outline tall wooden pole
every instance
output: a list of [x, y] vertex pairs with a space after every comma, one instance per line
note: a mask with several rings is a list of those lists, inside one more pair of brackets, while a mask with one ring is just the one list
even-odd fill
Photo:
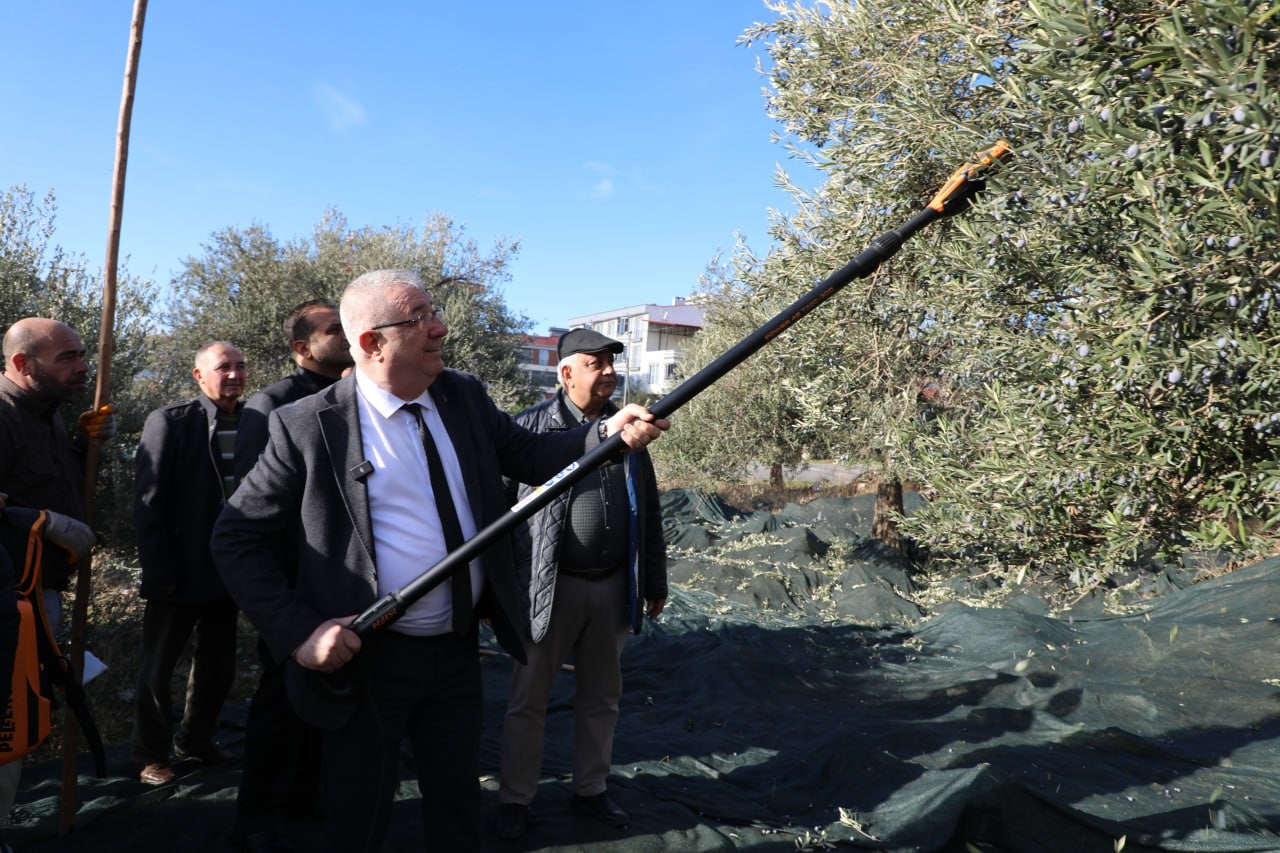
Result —
[[[109, 229], [104, 270], [103, 303], [99, 335], [96, 384], [93, 405], [96, 410], [109, 403], [120, 237], [131, 120], [147, 0], [135, 0], [134, 5], [118, 126], [109, 218]], [[79, 732], [76, 718], [68, 703], [63, 715], [62, 775], [59, 832], [64, 835], [72, 830], [77, 807], [78, 755], [77, 743]], [[76, 684], [82, 684], [88, 606], [91, 590], [91, 561], [87, 557], [78, 570], [71, 622], [70, 675]], [[87, 440], [84, 473], [84, 498], [87, 521], [92, 525], [101, 448], [99, 439]]]

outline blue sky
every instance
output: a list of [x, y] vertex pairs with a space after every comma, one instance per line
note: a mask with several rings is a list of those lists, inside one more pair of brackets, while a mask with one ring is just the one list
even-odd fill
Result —
[[[134, 110], [121, 247], [129, 272], [166, 281], [220, 229], [262, 224], [280, 240], [308, 236], [327, 208], [337, 208], [353, 227], [422, 223], [431, 212], [449, 216], [483, 248], [500, 238], [520, 240], [521, 250], [504, 293], [509, 305], [533, 319], [535, 333], [578, 314], [687, 295], [717, 250], [731, 251], [738, 232], [759, 252], [768, 248], [768, 208], [789, 209], [789, 198], [772, 184], [776, 165], [799, 169], [770, 134], [780, 128], [765, 115], [759, 47], [735, 43], [751, 22], [776, 18], [759, 0], [602, 0], [459, 2], [373, 0], [367, 3], [152, 0], [148, 7]], [[53, 188], [58, 202], [56, 242], [100, 268], [105, 254], [110, 185], [132, 3], [127, 0], [0, 0], [0, 189], [23, 183], [39, 196]]]

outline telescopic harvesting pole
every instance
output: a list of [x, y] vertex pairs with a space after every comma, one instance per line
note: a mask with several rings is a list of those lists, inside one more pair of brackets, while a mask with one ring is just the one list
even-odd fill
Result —
[[[980, 176], [1010, 151], [1008, 143], [1001, 141], [957, 169], [925, 208], [903, 225], [880, 236], [858, 256], [648, 408], [657, 419], [667, 417], [855, 279], [867, 277], [899, 249], [905, 240], [934, 221], [961, 211], [984, 184]], [[393, 623], [413, 604], [541, 508], [625, 448], [620, 434], [614, 434], [540, 487], [453, 552], [400, 589], [388, 593], [357, 616], [349, 628], [362, 637]]]

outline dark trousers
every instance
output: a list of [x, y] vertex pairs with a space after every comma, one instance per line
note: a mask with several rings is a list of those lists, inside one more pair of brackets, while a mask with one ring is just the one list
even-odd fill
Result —
[[[230, 599], [212, 604], [188, 604], [148, 600], [144, 611], [142, 651], [140, 655], [131, 759], [138, 768], [148, 763], [168, 761], [170, 742], [182, 749], [198, 749], [211, 744], [220, 712], [236, 675], [236, 643], [237, 609]], [[172, 701], [170, 685], [173, 673], [187, 643], [194, 634], [195, 641], [182, 721], [176, 737], [172, 734]]]
[[274, 661], [264, 643], [259, 639], [259, 655], [262, 671], [258, 685], [249, 707], [244, 738], [243, 771], [237, 797], [237, 828], [242, 835], [268, 831], [278, 831], [277, 820], [281, 815], [311, 816], [319, 806], [321, 733], [301, 721], [294, 712], [286, 693], [281, 665]]
[[466, 636], [452, 634], [418, 639], [384, 631], [369, 637], [362, 652], [366, 691], [351, 719], [342, 729], [324, 734], [325, 850], [347, 853], [379, 850], [384, 841], [398, 780], [401, 742], [407, 737], [412, 747], [419, 785], [426, 849], [450, 853], [480, 849], [481, 797], [479, 783], [479, 748], [482, 725], [481, 677], [475, 631]]

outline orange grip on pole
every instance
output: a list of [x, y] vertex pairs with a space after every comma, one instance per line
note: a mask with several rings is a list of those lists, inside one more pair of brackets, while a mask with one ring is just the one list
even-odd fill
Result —
[[1001, 139], [989, 149], [976, 155], [974, 159], [957, 169], [930, 202], [928, 207], [940, 213], [945, 213], [948, 205], [963, 196], [962, 190], [965, 185], [975, 180], [979, 174], [1011, 151], [1009, 144]]

